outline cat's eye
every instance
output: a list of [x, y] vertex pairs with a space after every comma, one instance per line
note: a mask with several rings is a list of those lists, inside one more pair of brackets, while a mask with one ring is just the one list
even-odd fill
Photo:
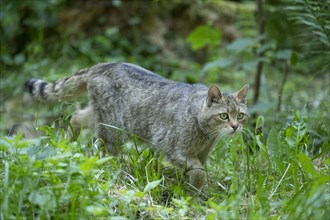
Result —
[[222, 113], [221, 112], [220, 117], [222, 120], [227, 120], [228, 118], [228, 114], [226, 113]]
[[245, 116], [245, 114], [244, 113], [240, 113], [237, 115], [237, 119], [240, 120], [244, 118]]

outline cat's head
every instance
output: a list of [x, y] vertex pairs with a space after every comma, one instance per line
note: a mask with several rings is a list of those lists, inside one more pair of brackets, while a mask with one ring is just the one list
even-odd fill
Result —
[[248, 116], [247, 107], [247, 103], [246, 96], [249, 89], [249, 85], [247, 84], [238, 91], [234, 93], [225, 93], [221, 92], [218, 86], [214, 85], [209, 88], [208, 91], [207, 97], [205, 101], [202, 114], [200, 120], [200, 125], [202, 123], [204, 132], [212, 137], [218, 136], [219, 134], [224, 135], [228, 135], [236, 133], [242, 130], [244, 124]]

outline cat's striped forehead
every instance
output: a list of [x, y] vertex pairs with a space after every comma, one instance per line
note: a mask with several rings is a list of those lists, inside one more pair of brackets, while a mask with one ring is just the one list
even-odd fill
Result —
[[232, 94], [226, 93], [222, 93], [222, 97], [220, 102], [221, 106], [220, 110], [224, 112], [233, 113], [241, 112], [245, 112], [246, 110], [246, 105], [242, 103]]

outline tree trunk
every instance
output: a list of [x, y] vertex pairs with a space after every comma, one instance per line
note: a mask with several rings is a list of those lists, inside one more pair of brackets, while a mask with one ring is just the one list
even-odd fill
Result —
[[281, 109], [282, 101], [283, 97], [284, 87], [286, 83], [289, 71], [289, 66], [286, 62], [284, 68], [284, 73], [281, 84], [279, 90], [278, 94], [277, 111], [279, 112]]
[[[259, 98], [261, 82], [261, 77], [263, 66], [263, 64], [260, 58], [262, 58], [264, 55], [265, 54], [261, 51], [256, 53], [257, 57], [258, 60], [256, 73], [255, 78], [254, 91], [253, 104], [256, 104]], [[260, 45], [263, 45], [264, 41], [264, 37], [265, 25], [265, 19], [264, 15], [263, 4], [264, 0], [257, 0], [257, 16], [258, 28], [258, 32], [260, 39]]]

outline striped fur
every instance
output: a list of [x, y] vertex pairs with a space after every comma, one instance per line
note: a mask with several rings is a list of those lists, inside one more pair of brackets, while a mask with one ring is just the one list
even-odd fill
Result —
[[137, 136], [149, 141], [159, 150], [163, 149], [165, 158], [179, 167], [186, 168], [190, 184], [198, 188], [202, 187], [205, 181], [206, 174], [203, 167], [212, 148], [219, 139], [226, 135], [230, 135], [241, 131], [247, 117], [246, 95], [248, 91], [248, 84], [235, 93], [223, 93], [215, 84], [209, 88], [199, 84], [193, 85], [169, 80], [133, 64], [123, 63], [115, 64], [99, 64], [87, 69], [82, 70], [69, 77], [51, 83], [38, 79], [32, 79], [26, 82], [25, 86], [32, 96], [39, 100], [48, 101], [64, 100], [73, 98], [82, 94], [87, 90], [89, 99], [89, 107], [72, 114], [71, 125], [77, 129], [81, 126], [96, 126], [98, 138], [102, 139], [112, 154], [118, 154], [120, 147], [127, 137], [127, 132], [119, 133], [115, 128], [122, 129]]
[[53, 102], [59, 100], [68, 100], [80, 95], [86, 91], [86, 83], [90, 74], [90, 69], [84, 69], [79, 71], [72, 76], [61, 79], [53, 83], [48, 82], [41, 79], [31, 79], [26, 81], [25, 86], [26, 90], [32, 95], [32, 97], [38, 100], [49, 102]]

